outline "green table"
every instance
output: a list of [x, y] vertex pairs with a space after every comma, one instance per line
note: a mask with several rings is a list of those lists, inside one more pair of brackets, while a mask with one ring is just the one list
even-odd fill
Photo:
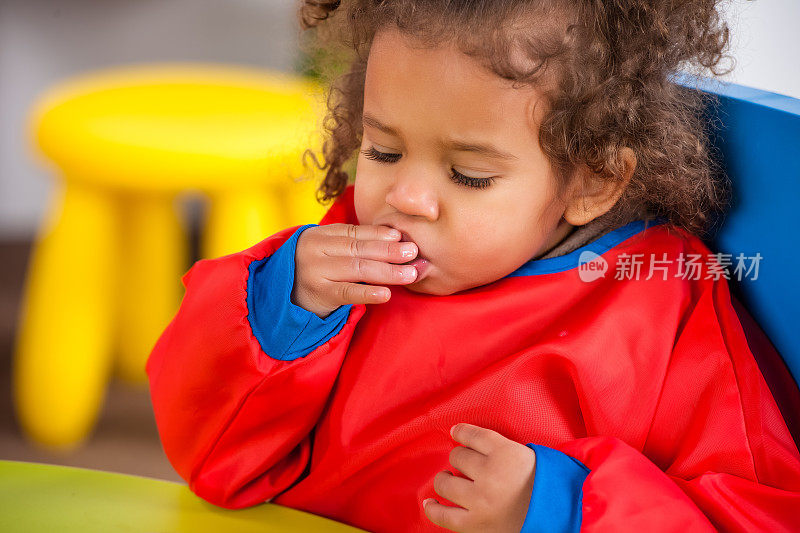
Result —
[[232, 511], [213, 506], [193, 494], [185, 485], [149, 478], [61, 466], [0, 460], [0, 529], [3, 533], [20, 532], [201, 532], [227, 533], [256, 532], [264, 533], [277, 532], [351, 533], [362, 531], [328, 519], [273, 504], [265, 504], [247, 509]]

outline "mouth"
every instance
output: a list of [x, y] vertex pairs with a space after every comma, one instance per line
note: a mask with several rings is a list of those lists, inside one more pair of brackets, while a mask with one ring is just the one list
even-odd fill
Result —
[[[426, 277], [430, 267], [430, 261], [419, 252], [414, 259], [401, 264], [406, 265], [413, 266], [417, 269], [418, 275], [415, 283]], [[415, 242], [410, 236], [410, 235], [398, 228], [394, 228], [401, 232], [401, 238], [400, 242]], [[420, 246], [417, 243], [418, 251]]]
[[426, 275], [430, 267], [430, 262], [424, 258], [418, 257], [406, 263], [401, 263], [404, 265], [414, 266], [417, 271], [417, 278], [415, 282], [422, 280]]

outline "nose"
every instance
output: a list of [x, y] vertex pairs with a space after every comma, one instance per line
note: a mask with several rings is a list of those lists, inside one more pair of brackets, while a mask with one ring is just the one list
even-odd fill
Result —
[[439, 216], [439, 209], [438, 198], [435, 189], [423, 178], [417, 178], [405, 176], [399, 176], [387, 192], [385, 200], [387, 204], [393, 207], [398, 211], [411, 216], [419, 216], [435, 222]]

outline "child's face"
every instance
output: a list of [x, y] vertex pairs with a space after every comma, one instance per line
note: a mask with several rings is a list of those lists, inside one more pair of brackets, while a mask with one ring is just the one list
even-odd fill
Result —
[[[368, 60], [364, 100], [364, 132], [355, 183], [355, 208], [360, 223], [385, 225], [397, 228], [419, 247], [419, 256], [429, 260], [428, 268], [421, 268], [418, 280], [406, 288], [419, 292], [444, 295], [496, 281], [556, 244], [572, 227], [561, 218], [566, 206], [558, 199], [555, 175], [539, 146], [537, 132], [544, 105], [539, 93], [533, 88], [511, 88], [511, 83], [482, 68], [475, 60], [453, 48], [412, 48], [413, 40], [391, 28], [377, 33]], [[478, 189], [452, 179], [453, 171], [475, 179], [472, 184], [489, 185]], [[490, 145], [505, 156], [487, 153], [464, 145]], [[491, 183], [482, 180], [493, 177]]]

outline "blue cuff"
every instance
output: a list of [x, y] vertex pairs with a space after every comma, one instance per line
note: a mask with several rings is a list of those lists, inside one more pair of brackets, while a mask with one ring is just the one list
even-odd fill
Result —
[[339, 333], [349, 317], [351, 305], [341, 306], [324, 319], [292, 303], [291, 296], [295, 273], [295, 252], [298, 238], [302, 232], [316, 224], [310, 224], [301, 227], [269, 257], [252, 262], [249, 266], [249, 275], [247, 285], [247, 296], [248, 318], [251, 328], [263, 351], [273, 359], [289, 361], [304, 357]]
[[524, 523], [520, 533], [545, 532], [576, 532], [580, 530], [582, 515], [582, 490], [583, 484], [590, 471], [579, 461], [557, 450], [540, 445], [526, 444], [536, 453], [536, 468], [532, 496]]

